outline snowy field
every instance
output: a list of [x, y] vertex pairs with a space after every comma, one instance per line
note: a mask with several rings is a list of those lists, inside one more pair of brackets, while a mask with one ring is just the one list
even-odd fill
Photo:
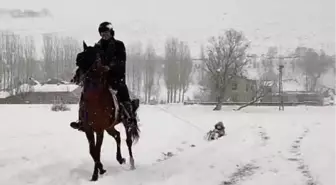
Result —
[[[72, 110], [68, 112], [50, 112], [50, 105], [0, 105], [0, 185], [77, 185], [81, 184], [116, 185], [287, 185], [335, 185], [335, 107], [285, 107], [285, 112], [279, 112], [276, 107], [249, 107], [239, 112], [232, 111], [233, 107], [223, 107], [223, 111], [213, 112], [210, 106], [186, 106], [180, 105], [148, 106], [142, 105], [139, 111], [141, 135], [140, 140], [134, 147], [136, 170], [130, 172], [128, 164], [120, 166], [115, 159], [116, 147], [115, 140], [106, 134], [102, 150], [102, 161], [108, 172], [96, 182], [90, 182], [93, 167], [93, 163], [89, 154], [87, 141], [83, 133], [74, 130], [69, 127], [69, 122], [75, 120], [77, 116], [77, 106], [71, 106]], [[227, 135], [219, 140], [208, 142], [203, 139], [204, 134], [218, 121], [223, 121], [226, 127]], [[118, 126], [123, 138], [122, 151], [123, 157], [128, 158], [123, 127]], [[168, 158], [162, 153], [172, 152], [172, 157]]]

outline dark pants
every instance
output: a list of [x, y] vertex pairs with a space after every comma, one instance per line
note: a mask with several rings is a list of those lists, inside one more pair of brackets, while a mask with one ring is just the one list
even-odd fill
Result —
[[117, 90], [117, 94], [116, 95], [119, 101], [121, 102], [125, 102], [130, 101], [130, 98], [128, 88], [124, 80], [114, 80], [112, 79], [109, 83], [109, 85], [113, 88], [111, 89]]
[[125, 82], [125, 80], [113, 80], [111, 84], [110, 82], [109, 85], [113, 88], [111, 89], [117, 90], [117, 91], [116, 95], [119, 102], [120, 103], [124, 106], [126, 113], [132, 118], [134, 117], [133, 110], [130, 98], [129, 93], [127, 86]]

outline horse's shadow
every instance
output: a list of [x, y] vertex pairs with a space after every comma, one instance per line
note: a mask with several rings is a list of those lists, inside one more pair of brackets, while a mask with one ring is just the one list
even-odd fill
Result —
[[[86, 162], [82, 162], [81, 164], [74, 168], [70, 170], [70, 172], [71, 176], [76, 178], [77, 179], [82, 179], [86, 180], [91, 178], [94, 166], [91, 161], [84, 161]], [[104, 165], [104, 169], [108, 171], [103, 175], [100, 177], [107, 176], [118, 174], [125, 170], [125, 167], [120, 165], [106, 164], [108, 165]], [[104, 162], [107, 163], [111, 163], [110, 161], [108, 162]]]

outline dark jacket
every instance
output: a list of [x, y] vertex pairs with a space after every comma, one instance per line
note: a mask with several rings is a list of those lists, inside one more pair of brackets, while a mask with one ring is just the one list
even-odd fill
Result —
[[109, 75], [113, 80], [117, 80], [121, 82], [125, 83], [126, 63], [126, 51], [124, 43], [121, 41], [113, 38], [107, 41], [100, 39], [97, 44], [96, 42], [96, 47], [100, 48], [103, 52], [103, 60], [102, 60], [104, 65], [108, 65], [110, 68]]

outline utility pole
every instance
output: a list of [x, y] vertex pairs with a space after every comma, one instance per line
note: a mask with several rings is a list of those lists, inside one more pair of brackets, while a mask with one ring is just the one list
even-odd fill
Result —
[[284, 111], [284, 107], [283, 94], [282, 79], [284, 65], [280, 62], [279, 65], [279, 111], [282, 111], [280, 110]]
[[[289, 56], [285, 56], [269, 57], [265, 57], [263, 58], [272, 59], [278, 59], [279, 63], [278, 65], [279, 75], [278, 83], [279, 89], [278, 88], [279, 104], [279, 110], [282, 111], [284, 110], [284, 105], [283, 88], [283, 78], [284, 60], [287, 59], [291, 59], [300, 58], [300, 56], [299, 56], [287, 55]], [[247, 57], [253, 57], [248, 55]]]

